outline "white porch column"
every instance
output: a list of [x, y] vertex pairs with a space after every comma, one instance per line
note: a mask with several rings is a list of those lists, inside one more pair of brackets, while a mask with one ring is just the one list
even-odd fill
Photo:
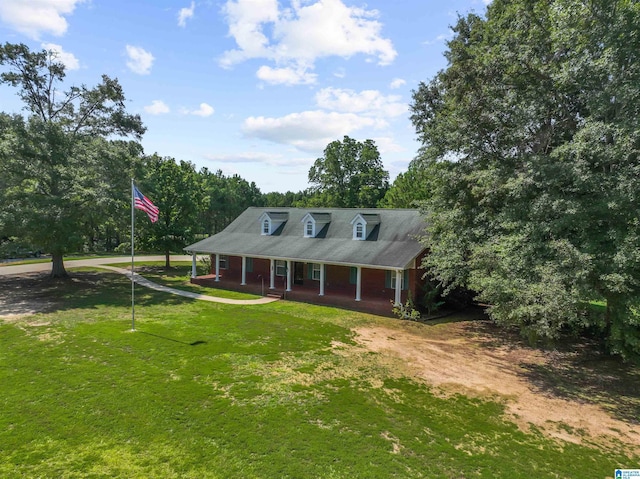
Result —
[[361, 301], [361, 297], [362, 277], [362, 269], [359, 265], [357, 268], [356, 281], [356, 294], [355, 301]]
[[287, 277], [286, 291], [292, 291], [291, 287], [292, 281], [291, 282], [292, 274], [292, 262], [291, 260], [287, 260], [287, 274], [286, 279]]
[[217, 254], [215, 256], [215, 276], [216, 274], [215, 282], [219, 282], [220, 268], [220, 256], [221, 255]]
[[402, 283], [403, 271], [401, 270], [396, 270], [395, 295], [395, 305], [397, 305], [401, 304], [401, 297]]
[[275, 289], [275, 261], [274, 259], [270, 259], [270, 284], [269, 289]]
[[320, 287], [319, 296], [324, 296], [325, 292], [325, 265], [324, 263], [320, 263]]
[[241, 257], [242, 261], [242, 267], [241, 272], [242, 270], [242, 276], [241, 285], [246, 285], [246, 257], [244, 256]]
[[196, 254], [194, 251], [192, 254], [192, 265], [191, 278], [196, 278], [197, 274], [196, 261]]

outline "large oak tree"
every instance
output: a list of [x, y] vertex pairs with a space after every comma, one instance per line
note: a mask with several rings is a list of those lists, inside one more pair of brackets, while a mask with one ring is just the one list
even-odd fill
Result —
[[[489, 303], [491, 316], [501, 323], [517, 325], [532, 338], [553, 338], [563, 329], [589, 326], [599, 329], [610, 351], [629, 357], [640, 353], [640, 322], [637, 315], [640, 295], [640, 27], [640, 3], [629, 0], [493, 0], [484, 18], [472, 14], [458, 19], [446, 55], [449, 65], [429, 82], [420, 84], [413, 97], [412, 120], [423, 144], [422, 163], [428, 171], [436, 171], [432, 194], [425, 207], [431, 227], [425, 241], [431, 251], [426, 263], [440, 281], [451, 288], [460, 285], [476, 290], [479, 300]], [[590, 312], [590, 300], [603, 300], [607, 307], [601, 317]]]
[[117, 80], [104, 75], [96, 87], [72, 86], [63, 91], [64, 66], [51, 51], [31, 52], [26, 45], [6, 43], [0, 47], [0, 83], [17, 88], [27, 114], [26, 118], [20, 115], [3, 115], [0, 125], [0, 166], [5, 184], [2, 194], [2, 220], [15, 234], [40, 246], [52, 254], [52, 277], [66, 276], [62, 255], [82, 246], [87, 226], [100, 210], [110, 202], [110, 171], [119, 171], [119, 178], [127, 167], [122, 154], [113, 154], [113, 148], [122, 152], [130, 148], [111, 141], [118, 137], [134, 136], [137, 140], [145, 131], [139, 116], [126, 113], [124, 92]]

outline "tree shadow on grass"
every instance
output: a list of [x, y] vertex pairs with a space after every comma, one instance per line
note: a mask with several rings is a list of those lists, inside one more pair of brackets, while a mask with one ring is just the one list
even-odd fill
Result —
[[[586, 338], [563, 338], [551, 347], [531, 347], [515, 330], [503, 329], [488, 321], [466, 323], [464, 327], [466, 333], [479, 339], [478, 344], [489, 351], [500, 349], [507, 350], [517, 359], [517, 374], [526, 379], [532, 390], [549, 396], [597, 405], [601, 407], [615, 418], [634, 424], [640, 424], [640, 366], [624, 362], [619, 358], [606, 355], [599, 348], [597, 342]], [[530, 354], [534, 352], [541, 352], [544, 360], [540, 362], [540, 354]]]
[[[0, 316], [8, 316], [64, 311], [79, 308], [96, 308], [102, 306], [127, 307], [131, 305], [131, 281], [124, 276], [109, 272], [73, 271], [67, 279], [51, 279], [47, 272], [0, 276]], [[136, 305], [142, 306], [151, 305], [182, 305], [193, 301], [192, 299], [153, 290], [136, 284]]]

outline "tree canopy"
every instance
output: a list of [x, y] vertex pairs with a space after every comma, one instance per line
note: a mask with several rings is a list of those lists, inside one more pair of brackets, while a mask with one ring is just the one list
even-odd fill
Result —
[[[484, 19], [474, 14], [459, 18], [446, 53], [448, 66], [427, 83], [421, 83], [412, 98], [412, 119], [423, 146], [421, 153], [423, 169], [434, 179], [432, 193], [424, 205], [430, 226], [425, 242], [432, 252], [425, 262], [438, 280], [449, 288], [465, 285], [478, 293], [478, 299], [489, 304], [491, 317], [504, 324], [516, 324], [531, 338], [554, 338], [562, 329], [591, 327], [599, 331], [611, 352], [629, 357], [640, 353], [639, 305], [640, 301], [640, 61], [640, 3], [627, 0], [513, 0], [493, 0]], [[593, 300], [605, 301], [607, 311], [602, 315], [593, 313]]]
[[389, 173], [384, 170], [377, 147], [371, 139], [360, 142], [345, 135], [343, 141], [337, 140], [332, 142], [325, 148], [323, 157], [317, 159], [309, 171], [308, 177], [315, 197], [308, 200], [316, 206], [337, 207], [376, 207], [378, 203], [384, 196], [388, 188]]
[[0, 46], [0, 64], [6, 69], [0, 75], [0, 82], [17, 88], [28, 116], [3, 114], [0, 123], [0, 167], [4, 176], [5, 188], [0, 200], [3, 204], [3, 222], [10, 224], [15, 233], [36, 243], [53, 254], [52, 277], [66, 276], [63, 260], [63, 253], [79, 248], [93, 216], [110, 201], [110, 179], [117, 177], [112, 173], [131, 169], [126, 155], [110, 153], [114, 150], [131, 152], [129, 148], [113, 141], [117, 136], [132, 136], [138, 140], [145, 130], [139, 116], [126, 113], [124, 93], [118, 81], [103, 74], [101, 83], [94, 87], [72, 86], [63, 92], [61, 84], [65, 76], [64, 66], [51, 51], [32, 52], [24, 45], [6, 44]]

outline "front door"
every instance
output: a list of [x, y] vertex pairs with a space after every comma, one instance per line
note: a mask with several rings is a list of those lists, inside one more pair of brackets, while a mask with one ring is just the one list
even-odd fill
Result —
[[295, 262], [294, 265], [294, 284], [299, 285], [303, 285], [304, 277], [304, 263], [299, 262]]

